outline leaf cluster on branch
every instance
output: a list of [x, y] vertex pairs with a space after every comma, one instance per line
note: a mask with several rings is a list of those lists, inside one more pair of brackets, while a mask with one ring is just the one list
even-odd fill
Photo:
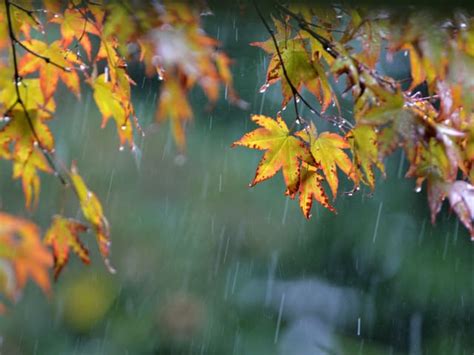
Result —
[[[374, 166], [385, 176], [384, 159], [400, 147], [410, 164], [405, 176], [415, 179], [418, 192], [426, 182], [428, 200], [433, 224], [446, 198], [474, 241], [474, 148], [474, 18], [458, 11], [451, 19], [438, 20], [422, 14], [399, 17], [396, 12], [359, 10], [336, 7], [318, 8], [278, 5], [274, 7], [273, 27], [256, 5], [256, 9], [270, 37], [267, 41], [251, 43], [263, 49], [270, 57], [265, 82], [259, 91], [264, 92], [271, 85], [281, 82], [282, 110], [292, 101], [294, 108], [294, 122], [289, 130], [279, 111], [275, 119], [259, 115], [251, 117], [261, 127], [245, 135], [233, 144], [266, 151], [257, 169], [252, 185], [272, 177], [281, 169], [284, 177], [285, 194], [293, 198], [299, 194], [300, 205], [304, 215], [309, 218], [313, 198], [329, 210], [334, 210], [325, 191], [325, 181], [335, 200], [338, 190], [338, 171], [354, 183], [353, 193], [363, 184], [374, 190], [376, 181]], [[383, 53], [390, 59], [400, 51], [409, 54], [411, 75], [409, 81], [396, 79], [380, 72], [378, 64]], [[316, 128], [323, 121], [332, 122], [338, 131], [318, 133]], [[352, 112], [344, 112], [339, 101], [349, 98], [352, 103]], [[340, 94], [336, 88], [336, 82], [344, 80], [345, 90]], [[302, 106], [309, 111], [309, 115], [302, 115]]]
[[[81, 234], [91, 230], [96, 236], [98, 247], [108, 269], [115, 272], [109, 260], [110, 250], [110, 228], [100, 200], [86, 185], [75, 164], [58, 161], [55, 152], [55, 139], [49, 127], [57, 108], [56, 96], [59, 81], [80, 100], [84, 84], [92, 90], [93, 98], [102, 116], [102, 128], [112, 120], [116, 126], [121, 150], [127, 146], [132, 150], [136, 149], [134, 139], [143, 134], [131, 97], [132, 88], [135, 84], [128, 71], [128, 61], [141, 61], [147, 75], [161, 81], [156, 117], [157, 122], [170, 120], [171, 133], [179, 149], [185, 149], [185, 125], [194, 117], [187, 95], [195, 87], [201, 88], [212, 105], [219, 97], [221, 87], [226, 86], [229, 100], [238, 105], [244, 105], [233, 89], [230, 58], [219, 49], [219, 42], [205, 33], [201, 28], [200, 9], [185, 3], [169, 1], [163, 3], [122, 1], [113, 2], [45, 0], [41, 2], [2, 0], [0, 11], [0, 158], [11, 161], [13, 166], [13, 179], [21, 179], [27, 210], [36, 208], [40, 192], [40, 172], [55, 175], [66, 188], [64, 193], [72, 192], [80, 207], [85, 221], [79, 221], [64, 216], [64, 206], [54, 219], [42, 242], [38, 227], [31, 222], [5, 214], [0, 214], [1, 272], [6, 275], [1, 291], [11, 300], [15, 300], [29, 276], [46, 291], [50, 289], [48, 269], [53, 261], [55, 279], [67, 263], [71, 252], [75, 254], [86, 264], [90, 264], [89, 251], [81, 241]], [[51, 246], [52, 254], [50, 259], [47, 246]]]

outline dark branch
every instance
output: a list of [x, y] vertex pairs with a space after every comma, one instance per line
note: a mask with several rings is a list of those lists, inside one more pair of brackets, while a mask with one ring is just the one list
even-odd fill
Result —
[[306, 100], [298, 91], [294, 85], [289, 77], [286, 67], [281, 54], [280, 49], [273, 30], [271, 29], [260, 10], [256, 2], [254, 0], [254, 5], [258, 15], [266, 29], [271, 36], [273, 42], [281, 65], [284, 76], [292, 92], [294, 105], [295, 106], [296, 118], [301, 121], [302, 119], [299, 113], [297, 105], [298, 103], [298, 99], [302, 101], [310, 110], [311, 112], [316, 114], [321, 118], [321, 114], [308, 102]]
[[35, 140], [40, 148], [49, 165], [58, 177], [63, 185], [68, 185], [65, 179], [60, 173], [56, 167], [51, 152], [49, 152], [42, 143], [36, 131], [34, 126], [33, 121], [27, 108], [22, 98], [20, 93], [19, 86], [21, 83], [21, 77], [19, 74], [17, 53], [15, 44], [21, 42], [17, 41], [13, 29], [10, 8], [12, 4], [9, 0], [5, 0], [4, 3], [5, 3], [8, 26], [8, 31], [10, 39], [13, 60], [14, 70], [14, 82], [17, 99], [11, 107], [11, 109], [19, 104], [24, 112], [29, 127]]

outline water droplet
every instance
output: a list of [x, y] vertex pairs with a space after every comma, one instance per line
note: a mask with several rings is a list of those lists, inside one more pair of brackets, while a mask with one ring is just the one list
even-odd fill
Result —
[[106, 82], [106, 84], [109, 80], [109, 68], [106, 66], [104, 70], [104, 82]]
[[119, 151], [124, 151], [124, 149], [125, 149], [123, 145], [122, 144], [119, 148]]
[[422, 188], [421, 186], [417, 186], [415, 189], [416, 194], [417, 193], [421, 192]]
[[405, 57], [408, 55], [408, 51], [404, 51], [403, 54]]
[[268, 89], [269, 85], [270, 84], [266, 83], [262, 85], [259, 90], [260, 93], [263, 93]]
[[121, 126], [121, 130], [124, 131], [127, 129], [127, 125], [126, 124], [122, 124]]

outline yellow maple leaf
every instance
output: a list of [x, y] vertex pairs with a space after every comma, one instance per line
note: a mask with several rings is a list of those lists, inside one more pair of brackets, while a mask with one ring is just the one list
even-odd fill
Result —
[[110, 252], [110, 231], [108, 222], [103, 212], [102, 206], [98, 198], [93, 192], [89, 190], [81, 176], [79, 174], [75, 163], [73, 163], [70, 173], [70, 178], [73, 184], [73, 187], [78, 197], [83, 215], [92, 226], [96, 234], [96, 237], [100, 252], [109, 271], [113, 273], [115, 272], [114, 268], [111, 265], [109, 260]]
[[379, 157], [377, 142], [377, 134], [373, 127], [366, 125], [359, 125], [349, 131], [346, 137], [351, 145], [355, 170], [363, 182], [370, 186], [373, 190], [375, 186], [375, 178], [372, 165], [375, 165], [384, 175], [385, 173], [384, 165]]
[[295, 193], [298, 189], [300, 177], [300, 170], [301, 160], [310, 163], [314, 163], [314, 160], [304, 142], [291, 134], [285, 122], [279, 117], [276, 119], [261, 115], [253, 115], [252, 120], [262, 127], [246, 134], [239, 140], [234, 142], [232, 146], [245, 146], [253, 149], [266, 150], [257, 168], [255, 177], [250, 185], [253, 186], [258, 183], [272, 177], [281, 169], [287, 189], [290, 195]]
[[316, 162], [321, 167], [332, 193], [334, 199], [337, 194], [339, 179], [338, 181], [337, 167], [353, 180], [357, 181], [356, 177], [353, 170], [353, 166], [350, 159], [343, 149], [347, 149], [351, 147], [345, 138], [335, 133], [325, 132], [318, 135], [315, 127], [313, 123], [311, 123], [310, 127], [297, 133], [297, 135], [310, 144], [310, 150]]

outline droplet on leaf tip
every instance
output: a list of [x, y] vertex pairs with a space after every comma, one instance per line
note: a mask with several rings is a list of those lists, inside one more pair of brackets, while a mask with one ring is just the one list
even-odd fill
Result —
[[121, 130], [124, 131], [127, 129], [127, 128], [126, 124], [122, 124], [121, 126]]
[[119, 151], [124, 151], [124, 149], [125, 149], [123, 145], [122, 144], [119, 148]]
[[421, 192], [422, 188], [421, 186], [417, 186], [415, 189], [416, 194], [417, 193]]
[[266, 83], [262, 85], [259, 90], [260, 93], [263, 93], [268, 89], [269, 85], [270, 84]]

